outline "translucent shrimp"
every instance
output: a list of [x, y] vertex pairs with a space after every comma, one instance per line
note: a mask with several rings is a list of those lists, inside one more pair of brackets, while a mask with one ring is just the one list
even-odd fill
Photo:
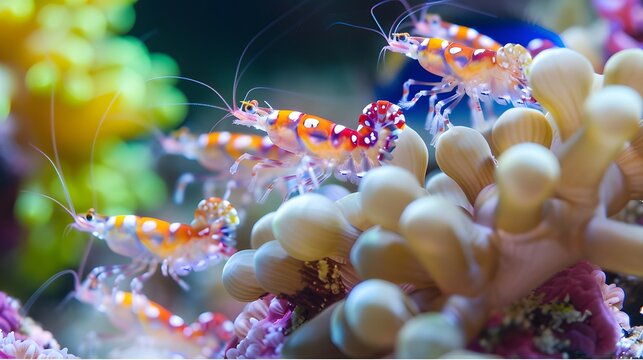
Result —
[[207, 312], [200, 314], [195, 322], [188, 324], [179, 316], [175, 314], [141, 294], [119, 291], [114, 292], [107, 283], [90, 274], [81, 284], [76, 277], [74, 297], [81, 302], [90, 305], [107, 315], [111, 323], [122, 332], [120, 337], [130, 345], [142, 339], [147, 340], [146, 345], [151, 341], [161, 354], [176, 355], [189, 358], [200, 357], [213, 357], [224, 348], [225, 343], [233, 337], [233, 323], [222, 314]]
[[[406, 0], [399, 0], [408, 11], [401, 19], [410, 18], [413, 24], [413, 35], [430, 38], [438, 38], [461, 44], [471, 48], [492, 50], [497, 51], [502, 47], [501, 43], [473, 28], [445, 21], [439, 14], [428, 12], [430, 7], [443, 1], [426, 3], [411, 7]], [[557, 46], [550, 39], [536, 38], [527, 43], [527, 48], [533, 57], [540, 52]], [[471, 11], [478, 12], [477, 10], [472, 9], [451, 2], [450, 6], [463, 7]], [[416, 13], [421, 13], [417, 18]], [[396, 32], [400, 25], [393, 31]]]
[[227, 200], [212, 197], [200, 201], [194, 213], [194, 219], [191, 224], [173, 223], [153, 218], [133, 215], [101, 216], [91, 209], [84, 215], [76, 214], [61, 171], [51, 158], [42, 151], [37, 149], [51, 163], [59, 178], [69, 206], [65, 206], [54, 198], [44, 195], [62, 207], [74, 220], [71, 227], [105, 241], [110, 250], [118, 254], [132, 259], [132, 263], [117, 265], [95, 267], [89, 276], [102, 278], [115, 277], [114, 291], [116, 291], [119, 281], [125, 278], [134, 276], [130, 283], [132, 291], [137, 293], [141, 291], [144, 282], [155, 273], [160, 263], [163, 275], [172, 277], [184, 290], [190, 287], [179, 277], [186, 275], [192, 271], [201, 271], [213, 264], [227, 258], [235, 252], [235, 229], [239, 222], [237, 211]]
[[133, 278], [131, 282], [132, 291], [137, 292], [141, 290], [144, 281], [153, 275], [160, 264], [163, 275], [171, 277], [186, 290], [190, 287], [179, 277], [194, 271], [201, 271], [227, 258], [235, 252], [235, 230], [239, 220], [236, 210], [228, 201], [212, 197], [201, 201], [195, 212], [195, 217], [191, 224], [173, 223], [153, 218], [130, 215], [105, 216], [99, 215], [92, 209], [84, 216], [76, 216], [72, 227], [80, 231], [89, 233], [99, 239], [104, 240], [112, 252], [134, 259], [131, 264], [94, 268], [89, 276], [105, 278], [115, 276], [119, 279], [147, 271]]
[[[391, 35], [385, 48], [390, 51], [400, 53], [418, 61], [425, 70], [442, 77], [442, 81], [437, 83], [427, 83], [410, 79], [404, 85], [400, 106], [407, 108], [412, 107], [422, 96], [430, 96], [430, 107], [425, 126], [435, 137], [450, 127], [449, 114], [466, 94], [471, 98], [473, 127], [480, 129], [488, 127], [478, 101], [494, 101], [503, 105], [523, 106], [534, 103], [527, 81], [527, 73], [531, 60], [530, 54], [523, 46], [515, 44], [507, 44], [496, 51], [470, 48], [460, 44], [437, 38], [413, 37], [406, 33], [397, 33]], [[410, 85], [429, 85], [431, 89], [418, 92], [408, 101]], [[455, 90], [454, 94], [436, 103], [437, 94], [450, 92]]]
[[[299, 160], [295, 177], [297, 190], [301, 193], [315, 189], [334, 172], [336, 178], [357, 183], [369, 169], [391, 159], [398, 133], [405, 128], [405, 118], [400, 107], [387, 101], [380, 100], [367, 105], [360, 116], [357, 129], [354, 130], [320, 117], [292, 110], [276, 110], [272, 108], [260, 107], [257, 100], [242, 102], [242, 106], [232, 112], [236, 124], [253, 127], [266, 132], [273, 143], [282, 149], [298, 156]], [[240, 163], [247, 160], [258, 161], [252, 170], [255, 174], [263, 168], [282, 167], [287, 165], [282, 162], [263, 158], [247, 153], [238, 158], [230, 172], [236, 172]]]
[[[241, 168], [237, 174], [231, 175], [229, 170], [237, 158], [246, 153], [265, 158], [277, 160], [288, 163], [294, 154], [284, 150], [273, 144], [269, 137], [253, 134], [236, 133], [227, 131], [198, 134], [193, 134], [186, 128], [182, 128], [167, 137], [162, 138], [161, 143], [166, 153], [180, 155], [186, 158], [198, 161], [202, 166], [215, 174], [200, 177], [206, 182], [206, 189], [208, 184], [214, 185], [224, 183], [226, 184], [226, 193], [222, 198], [226, 198], [233, 188], [249, 189], [251, 177], [250, 169], [252, 165]], [[175, 201], [181, 204], [187, 184], [198, 180], [196, 176], [187, 172], [180, 177], [175, 194]], [[263, 186], [268, 184], [261, 178], [256, 185]], [[248, 197], [242, 197], [242, 206], [249, 201]], [[254, 198], [259, 199], [262, 194], [255, 191]]]

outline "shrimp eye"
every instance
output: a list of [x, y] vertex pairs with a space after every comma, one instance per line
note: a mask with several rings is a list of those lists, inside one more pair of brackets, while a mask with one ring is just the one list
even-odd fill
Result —
[[255, 114], [256, 112], [256, 108], [252, 105], [247, 105], [245, 109], [246, 112], [251, 114]]
[[94, 217], [93, 216], [91, 213], [87, 213], [89, 214], [85, 214], [87, 215], [85, 216], [87, 221], [92, 221]]

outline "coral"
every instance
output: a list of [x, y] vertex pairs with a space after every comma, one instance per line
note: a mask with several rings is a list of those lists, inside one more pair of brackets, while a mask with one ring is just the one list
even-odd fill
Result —
[[[640, 275], [643, 271], [640, 265], [642, 228], [607, 218], [620, 211], [630, 199], [638, 198], [640, 181], [638, 152], [639, 122], [642, 106], [638, 88], [643, 75], [641, 50], [618, 54], [606, 65], [605, 77], [594, 84], [594, 75], [588, 60], [566, 48], [544, 51], [535, 59], [530, 71], [530, 80], [536, 99], [550, 112], [544, 116], [525, 109], [515, 109], [502, 115], [488, 135], [457, 126], [441, 136], [436, 145], [437, 162], [443, 173], [429, 179], [425, 193], [415, 178], [404, 169], [387, 167], [370, 171], [361, 183], [356, 202], [347, 202], [356, 210], [346, 211], [350, 222], [361, 228], [381, 226], [362, 233], [356, 244], [369, 243], [368, 260], [360, 260], [358, 253], [363, 246], [353, 246], [355, 266], [370, 261], [402, 272], [363, 269], [360, 275], [382, 277], [400, 284], [425, 284], [405, 289], [423, 311], [436, 311], [433, 316], [412, 317], [399, 332], [398, 345], [386, 348], [401, 357], [438, 356], [462, 346], [462, 342], [428, 334], [450, 331], [463, 341], [474, 339], [490, 316], [526, 296], [558, 272], [585, 259], [607, 270]], [[603, 356], [613, 353], [619, 330], [618, 322], [627, 327], [627, 319], [617, 312], [624, 297], [619, 290], [604, 284], [604, 277], [588, 264], [581, 264], [551, 281], [559, 285], [542, 288], [543, 304], [554, 303], [548, 313], [556, 327], [569, 322], [567, 338], [560, 340], [571, 345], [570, 355], [582, 349], [589, 355]], [[311, 319], [311, 326], [331, 326], [330, 339], [346, 355], [352, 351], [341, 339], [351, 335], [334, 328], [333, 321], [320, 316], [328, 324]], [[561, 350], [551, 330], [524, 343], [527, 349], [537, 343], [550, 354]], [[401, 256], [375, 256], [379, 246]], [[537, 350], [522, 352], [518, 356], [536, 355]], [[342, 311], [339, 305], [332, 311], [335, 318]], [[377, 353], [363, 353], [357, 356], [378, 356], [383, 350]], [[418, 267], [425, 270], [424, 280], [417, 272]], [[623, 66], [627, 66], [629, 76], [623, 76]], [[515, 131], [500, 131], [510, 125]], [[392, 244], [405, 249], [393, 251]], [[597, 343], [596, 349], [586, 346]]]
[[605, 284], [605, 274], [587, 262], [582, 262], [560, 272], [536, 289], [528, 296], [514, 303], [502, 313], [492, 316], [474, 345], [473, 350], [489, 352], [506, 357], [610, 357], [616, 355], [617, 343], [621, 336], [621, 327], [618, 322], [629, 324], [628, 316], [613, 307], [622, 302], [624, 292], [613, 284], [609, 285]]
[[18, 312], [19, 308], [19, 305], [17, 301], [6, 294], [0, 291], [0, 330], [6, 334], [10, 332], [18, 331], [20, 327], [21, 317]]
[[[28, 171], [20, 170], [22, 188], [63, 199], [58, 180], [45, 159], [31, 148], [31, 143], [53, 156], [52, 135], [56, 137], [56, 149], [67, 175], [66, 180], [77, 206], [83, 211], [92, 206], [101, 206], [101, 210], [131, 213], [136, 209], [157, 207], [164, 198], [165, 189], [162, 180], [151, 170], [150, 148], [134, 150], [134, 146], [121, 144], [122, 139], [129, 139], [149, 132], [150, 127], [170, 127], [182, 120], [186, 112], [185, 107], [171, 104], [185, 102], [185, 97], [174, 85], [175, 80], [151, 80], [156, 77], [178, 74], [178, 66], [168, 55], [149, 52], [141, 40], [121, 35], [130, 29], [134, 22], [133, 0], [118, 0], [81, 2], [40, 1], [26, 0], [0, 2], [0, 90], [0, 119], [12, 125], [16, 130], [7, 141], [16, 142], [21, 146], [12, 151], [16, 157], [28, 158]], [[35, 285], [64, 265], [74, 264], [81, 253], [74, 246], [66, 245], [61, 248], [62, 257], [50, 258], [53, 243], [42, 242], [44, 234], [61, 233], [70, 219], [61, 212], [53, 212], [54, 203], [29, 193], [20, 193], [15, 201], [16, 216], [23, 226], [32, 227], [26, 248], [15, 266], [32, 267], [42, 271], [25, 271], [26, 279]], [[124, 170], [123, 155], [128, 158], [140, 158], [139, 163]], [[45, 267], [33, 267], [34, 263], [49, 265]], [[9, 279], [11, 286], [15, 287], [17, 280]], [[96, 158], [90, 164], [90, 153]], [[14, 167], [8, 173], [18, 172]]]
[[5, 358], [32, 359], [75, 359], [76, 356], [69, 354], [67, 348], [61, 350], [57, 349], [46, 349], [32, 339], [20, 340], [16, 338], [13, 332], [8, 333], [6, 336], [0, 330], [0, 356], [5, 356]]
[[235, 321], [235, 328], [238, 338], [236, 342], [231, 343], [224, 353], [227, 358], [241, 359], [250, 358], [279, 358], [286, 334], [291, 330], [294, 308], [293, 304], [284, 299], [280, 299], [274, 295], [270, 295], [265, 297], [247, 305]]

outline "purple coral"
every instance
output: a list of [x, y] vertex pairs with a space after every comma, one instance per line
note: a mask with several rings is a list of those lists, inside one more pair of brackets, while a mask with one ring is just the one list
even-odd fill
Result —
[[[601, 287], [604, 283], [604, 277], [597, 274], [598, 269], [586, 261], [563, 270], [536, 290], [537, 293], [544, 294], [543, 303], [545, 304], [557, 301], [563, 301], [567, 298], [577, 311], [583, 313], [587, 312], [591, 315], [588, 319], [590, 327], [583, 330], [584, 336], [595, 337], [596, 345], [594, 349], [584, 348], [587, 356], [594, 357], [601, 357], [613, 355], [616, 350], [616, 345], [621, 335], [621, 328], [610, 307], [607, 306], [602, 289], [609, 290], [610, 302], [615, 301], [611, 298], [617, 298], [616, 303], [622, 303], [624, 295], [614, 290], [619, 288]], [[570, 339], [574, 348], [574, 339]], [[576, 340], [581, 339], [577, 336]]]
[[5, 337], [4, 333], [0, 332], [0, 358], [41, 359], [75, 359], [76, 357], [68, 352], [67, 347], [61, 350], [57, 349], [45, 349], [35, 341], [31, 339], [24, 339], [26, 340], [17, 339], [14, 332], [10, 332]]
[[6, 334], [14, 331], [16, 332], [20, 330], [21, 317], [18, 311], [20, 306], [16, 300], [10, 297], [5, 293], [0, 291], [0, 331]]
[[[290, 327], [294, 306], [286, 300], [269, 295], [267, 298], [260, 299], [250, 304], [239, 316], [235, 322], [235, 329], [238, 321], [247, 322], [250, 326], [245, 337], [241, 339], [235, 344], [227, 349], [225, 354], [227, 358], [236, 358], [240, 359], [249, 358], [277, 358], [280, 356], [282, 347], [286, 337], [285, 333]], [[243, 314], [257, 307], [252, 304], [259, 302], [263, 305], [268, 299], [270, 302], [265, 317], [261, 319]]]
[[478, 342], [472, 345], [474, 350], [489, 352], [503, 356], [529, 358], [556, 357], [610, 357], [616, 354], [618, 340], [621, 336], [622, 327], [629, 327], [629, 317], [620, 311], [624, 298], [624, 291], [613, 284], [609, 285], [605, 284], [605, 274], [590, 263], [582, 262], [558, 273], [534, 291], [527, 297], [515, 303], [503, 312], [490, 319]]

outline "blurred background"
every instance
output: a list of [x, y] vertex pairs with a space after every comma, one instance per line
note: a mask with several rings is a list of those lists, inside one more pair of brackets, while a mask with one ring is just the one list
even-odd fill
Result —
[[[236, 98], [241, 99], [254, 87], [272, 87], [253, 91], [249, 98], [268, 101], [274, 108], [296, 109], [354, 127], [362, 108], [375, 99], [400, 100], [402, 82], [411, 77], [422, 80], [435, 79], [398, 54], [390, 54], [378, 65], [378, 53], [386, 42], [377, 34], [335, 23], [344, 22], [376, 29], [369, 11], [376, 1], [255, 1], [87, 0], [0, 0], [0, 273], [0, 288], [25, 302], [50, 276], [64, 269], [77, 269], [89, 242], [89, 236], [66, 230], [72, 219], [61, 207], [37, 194], [49, 195], [68, 205], [53, 167], [29, 143], [52, 155], [51, 128], [55, 129], [56, 145], [75, 210], [82, 213], [93, 206], [103, 214], [135, 214], [188, 223], [201, 194], [200, 184], [189, 186], [184, 204], [177, 205], [170, 200], [178, 177], [185, 172], [206, 173], [197, 163], [175, 155], [163, 155], [158, 141], [149, 135], [150, 125], [168, 133], [184, 125], [196, 133], [228, 130], [251, 133], [251, 129], [234, 127], [222, 111], [202, 106], [187, 106], [186, 102], [224, 106], [212, 91], [193, 82], [168, 79], [150, 80], [162, 76], [182, 75], [212, 85], [230, 103], [239, 58], [251, 39], [258, 35], [243, 57]], [[589, 0], [543, 1], [469, 1], [435, 3], [430, 9], [452, 23], [471, 26], [503, 42], [526, 42], [539, 35], [561, 44], [556, 34], [574, 25], [592, 27], [597, 16]], [[52, 283], [28, 311], [74, 353], [80, 354], [89, 331], [110, 332], [106, 316], [77, 301], [61, 302], [74, 286], [68, 277]], [[192, 290], [184, 292], [172, 281], [157, 275], [145, 285], [145, 294], [190, 321], [201, 311], [218, 310], [233, 318], [242, 306], [228, 298], [219, 283], [219, 266], [187, 277]], [[247, 216], [238, 233], [238, 248], [248, 248], [250, 228], [257, 218], [280, 205], [281, 197], [275, 193], [263, 204], [246, 208]], [[84, 271], [96, 266], [131, 261], [111, 253], [105, 245], [95, 240]], [[398, 1], [392, 1], [377, 8], [374, 13], [385, 32], [405, 9]], [[420, 130], [428, 107], [422, 100], [407, 114], [407, 121]], [[468, 110], [464, 103], [452, 117], [455, 123], [468, 123]], [[595, 62], [599, 68], [603, 56], [600, 51]]]

